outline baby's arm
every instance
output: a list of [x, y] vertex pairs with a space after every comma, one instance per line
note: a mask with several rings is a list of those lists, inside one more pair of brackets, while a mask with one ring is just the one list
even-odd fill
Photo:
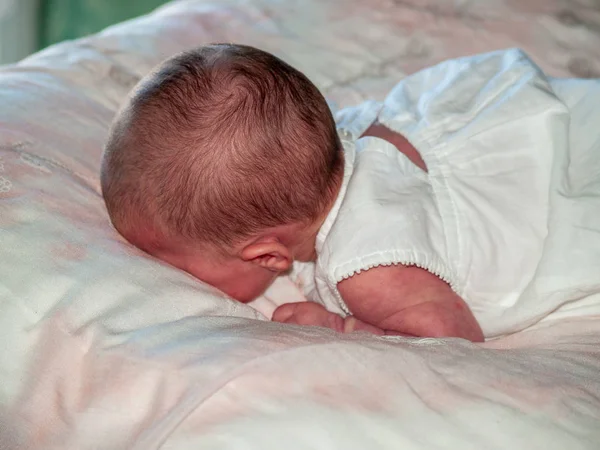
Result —
[[[339, 283], [338, 288], [350, 311], [359, 319], [389, 332], [419, 336], [442, 337], [460, 337], [474, 341], [483, 341], [484, 337], [480, 327], [466, 303], [440, 278], [418, 267], [398, 265], [378, 267], [360, 273]], [[420, 168], [427, 171], [425, 163], [416, 148], [403, 136], [376, 122], [366, 130], [363, 136], [374, 136], [388, 141]]]
[[395, 266], [381, 266], [359, 273], [339, 283], [338, 288], [347, 306], [356, 318], [388, 332], [418, 336], [437, 337], [459, 337], [480, 343], [484, 338], [481, 328], [466, 303], [455, 293], [451, 290], [450, 286], [436, 276], [418, 267], [397, 265]]
[[325, 327], [341, 332], [364, 331], [379, 335], [387, 334], [409, 336], [436, 337], [461, 337], [478, 343], [484, 340], [482, 331], [466, 303], [442, 280], [426, 271], [417, 267], [397, 265], [377, 267], [355, 275], [339, 283], [338, 288], [347, 306], [354, 315], [344, 318], [328, 311], [320, 304], [309, 302], [291, 303], [282, 305], [275, 310], [272, 320], [283, 323]]
[[[273, 320], [278, 322], [327, 327], [342, 332], [356, 331], [360, 330], [380, 334], [432, 337], [459, 337], [478, 342], [484, 341], [484, 337], [480, 327], [468, 306], [443, 280], [425, 270], [412, 266], [397, 265], [376, 267], [353, 276], [339, 283], [338, 288], [347, 306], [354, 315], [344, 319], [328, 311], [319, 304], [307, 302], [282, 305], [273, 313]], [[420, 168], [427, 172], [427, 167], [418, 151], [401, 135], [376, 122], [362, 136], [374, 136], [388, 141]]]

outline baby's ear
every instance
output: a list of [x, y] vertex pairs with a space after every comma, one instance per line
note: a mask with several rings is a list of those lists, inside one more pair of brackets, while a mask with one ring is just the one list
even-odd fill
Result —
[[253, 263], [263, 268], [276, 272], [286, 272], [291, 266], [293, 261], [290, 251], [286, 246], [276, 239], [272, 238], [266, 238], [252, 243], [243, 248], [240, 255], [242, 260]]

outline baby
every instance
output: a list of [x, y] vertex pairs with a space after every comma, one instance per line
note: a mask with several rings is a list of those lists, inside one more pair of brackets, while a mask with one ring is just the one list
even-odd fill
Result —
[[[293, 262], [317, 262], [317, 267], [328, 264], [319, 260], [324, 246], [335, 252], [335, 245], [329, 243], [327, 234], [343, 201], [354, 162], [345, 148], [357, 139], [352, 138], [342, 144], [333, 117], [323, 96], [307, 77], [273, 55], [248, 46], [221, 44], [206, 46], [169, 59], [140, 83], [114, 121], [106, 147], [101, 174], [102, 193], [113, 225], [130, 243], [211, 285], [240, 302], [250, 302], [265, 291], [276, 277], [291, 270]], [[333, 284], [331, 294], [343, 303], [346, 317], [328, 311], [322, 304], [311, 302], [284, 304], [273, 313], [273, 321], [329, 327], [342, 332], [362, 330], [380, 334], [462, 338], [481, 342], [484, 336], [468, 305], [439, 277], [419, 267], [394, 263], [363, 268]], [[360, 140], [379, 147], [393, 159], [392, 151], [408, 161], [416, 171], [427, 172], [420, 154], [403, 136], [375, 121], [375, 115]]]

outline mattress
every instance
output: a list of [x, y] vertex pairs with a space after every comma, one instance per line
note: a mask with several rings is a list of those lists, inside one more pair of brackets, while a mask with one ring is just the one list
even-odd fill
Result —
[[[133, 85], [157, 63], [176, 52], [209, 42], [239, 42], [264, 47], [305, 72], [324, 91], [334, 110], [368, 99], [380, 100], [404, 76], [445, 59], [507, 47], [521, 47], [550, 76], [594, 79], [600, 75], [600, 5], [593, 0], [551, 1], [316, 0], [308, 1], [247, 0], [225, 1], [178, 0], [150, 15], [112, 27], [97, 35], [59, 44], [0, 71], [0, 369], [0, 449], [366, 449], [471, 449], [492, 448], [595, 449], [600, 445], [600, 322], [596, 292], [581, 291], [590, 301], [590, 308], [566, 309], [526, 330], [478, 345], [455, 339], [413, 339], [373, 336], [357, 333], [342, 335], [324, 329], [280, 325], [267, 320], [274, 305], [302, 297], [297, 288], [284, 277], [252, 307], [235, 303], [199, 281], [132, 248], [112, 230], [101, 197], [98, 176], [103, 144], [112, 118]], [[594, 96], [583, 90], [577, 103], [581, 117], [592, 111]]]

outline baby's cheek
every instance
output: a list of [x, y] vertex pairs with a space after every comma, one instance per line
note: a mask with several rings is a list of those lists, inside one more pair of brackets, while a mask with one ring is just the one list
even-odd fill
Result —
[[277, 276], [270, 273], [262, 274], [250, 274], [250, 276], [239, 276], [228, 282], [222, 290], [231, 297], [243, 303], [250, 303], [260, 296], [264, 294], [274, 281]]

